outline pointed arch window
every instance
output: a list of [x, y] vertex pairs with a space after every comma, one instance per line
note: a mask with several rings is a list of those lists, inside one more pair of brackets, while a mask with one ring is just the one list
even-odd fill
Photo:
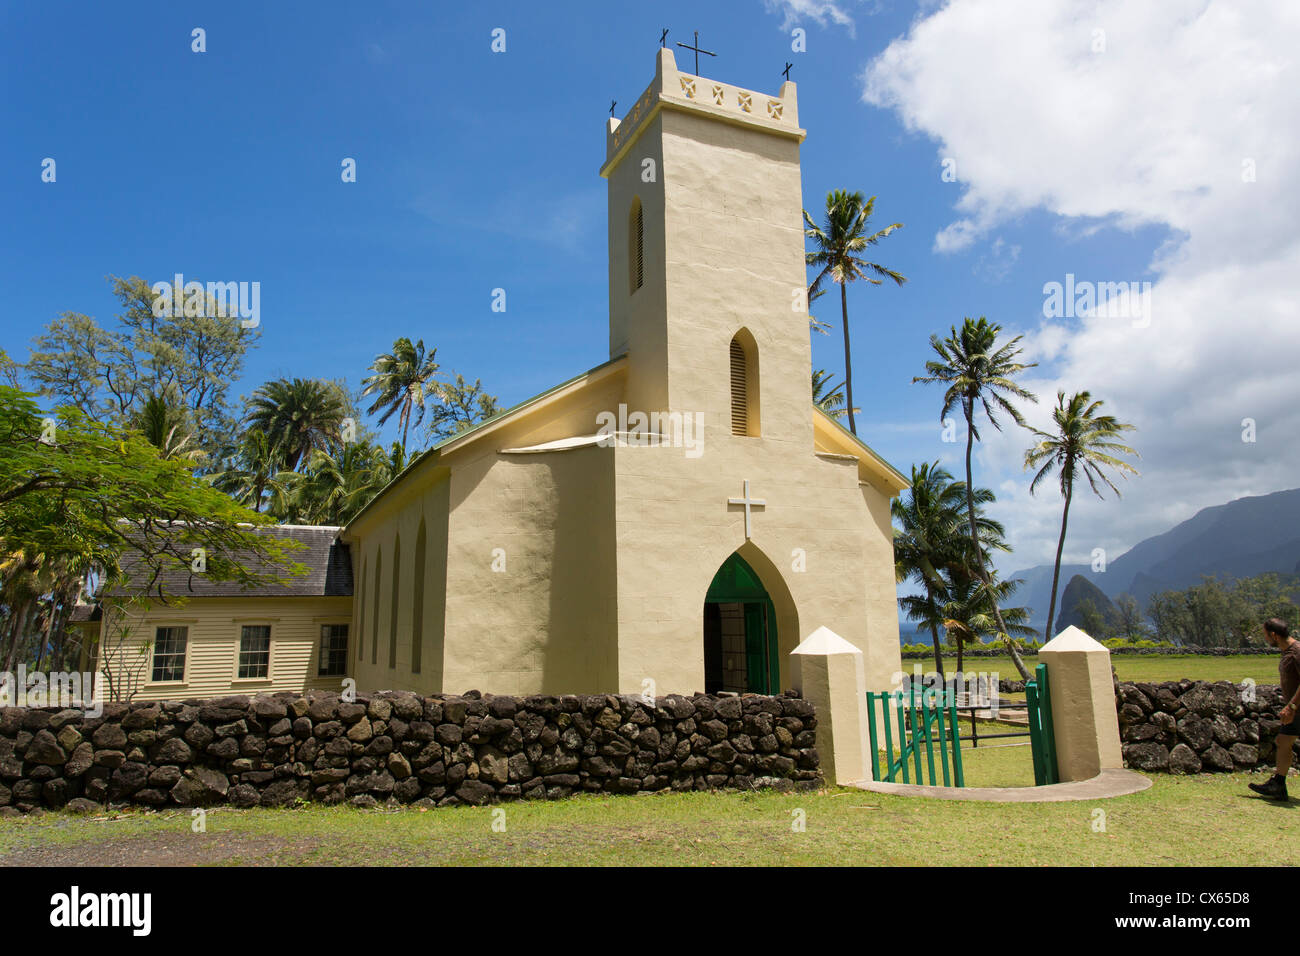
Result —
[[376, 564], [373, 582], [373, 587], [370, 597], [372, 605], [372, 617], [371, 640], [372, 645], [371, 664], [377, 664], [377, 651], [379, 636], [379, 618], [381, 601], [380, 590], [382, 563], [382, 553], [376, 552]]
[[426, 525], [422, 516], [416, 538], [413, 589], [411, 668], [413, 674], [420, 674], [422, 659], [422, 635], [424, 619], [424, 609], [423, 605], [426, 551]]
[[389, 647], [388, 654], [388, 666], [391, 670], [396, 668], [397, 654], [398, 620], [401, 556], [400, 535], [396, 538], [394, 546], [391, 599]]
[[729, 348], [729, 369], [731, 430], [733, 435], [755, 437], [760, 435], [758, 359], [756, 342], [747, 329], [741, 329], [731, 340]]
[[644, 283], [644, 220], [643, 207], [639, 197], [633, 199], [629, 215], [628, 233], [629, 241], [629, 294], [635, 293]]
[[365, 615], [366, 610], [368, 561], [363, 558], [362, 571], [360, 582], [360, 591], [358, 607], [357, 661], [364, 660]]

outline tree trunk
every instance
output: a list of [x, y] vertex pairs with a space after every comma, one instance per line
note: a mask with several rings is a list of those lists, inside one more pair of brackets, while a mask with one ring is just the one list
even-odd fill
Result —
[[989, 576], [984, 564], [982, 549], [978, 535], [973, 490], [972, 459], [973, 441], [973, 398], [964, 398], [963, 405], [967, 426], [967, 438], [965, 459], [966, 475], [966, 492], [969, 527], [977, 571], [989, 594], [989, 600], [1000, 632], [1004, 637], [1005, 643], [1013, 662], [1022, 679], [1029, 680], [1030, 676], [1010, 635], [1003, 620]]
[[1054, 620], [1060, 569], [1068, 519], [1068, 511], [1070, 506], [1072, 494], [1072, 481], [1067, 481], [1063, 516], [1056, 554], [1049, 609], [1044, 640], [1049, 640], [1055, 636], [1056, 630]]
[[941, 683], [944, 681], [944, 672], [939, 640], [936, 623], [931, 619], [930, 625], [932, 636], [936, 671], [939, 675]]
[[842, 318], [845, 358], [845, 380], [846, 400], [850, 431], [856, 436], [856, 425], [855, 420], [852, 387], [850, 336], [847, 313], [847, 305], [846, 282], [841, 282], [841, 294]]

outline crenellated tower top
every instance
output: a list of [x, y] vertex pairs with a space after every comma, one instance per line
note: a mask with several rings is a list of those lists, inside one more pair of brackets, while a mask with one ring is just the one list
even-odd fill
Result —
[[620, 119], [610, 117], [607, 122], [607, 155], [600, 173], [604, 178], [660, 110], [669, 109], [703, 113], [726, 122], [769, 131], [801, 142], [807, 133], [799, 127], [796, 84], [786, 79], [776, 97], [677, 70], [673, 51], [664, 47], [658, 51], [655, 77], [631, 109]]

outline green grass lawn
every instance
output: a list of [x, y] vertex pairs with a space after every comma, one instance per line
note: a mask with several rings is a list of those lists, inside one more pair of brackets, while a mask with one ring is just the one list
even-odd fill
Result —
[[[587, 796], [549, 803], [515, 802], [496, 807], [387, 811], [309, 806], [282, 810], [209, 810], [204, 833], [193, 833], [189, 811], [141, 811], [85, 817], [57, 814], [0, 821], [0, 865], [122, 865], [175, 864], [236, 865], [777, 865], [1292, 865], [1300, 800], [1284, 806], [1252, 798], [1246, 790], [1248, 774], [1192, 776], [1153, 775], [1154, 786], [1145, 792], [1109, 800], [1050, 804], [983, 804], [888, 796], [841, 788], [799, 793], [669, 793], [623, 797]], [[964, 752], [968, 785], [1015, 785], [1033, 781], [1027, 746], [982, 747]], [[1105, 812], [1105, 832], [1095, 831], [1097, 809]]]
[[[1185, 679], [1240, 682], [1249, 677], [1259, 684], [1278, 684], [1277, 655], [1248, 655], [1221, 657], [1190, 655], [1112, 655], [1111, 661], [1120, 679], [1126, 681], [1159, 682]], [[968, 673], [996, 672], [1005, 679], [1018, 679], [1019, 675], [1009, 657], [981, 657], [968, 659], [963, 663]], [[924, 668], [933, 668], [933, 660], [923, 661], [904, 660], [903, 669], [909, 673], [914, 663], [921, 663]], [[945, 670], [951, 671], [956, 669], [956, 655], [944, 654]], [[1037, 662], [1037, 657], [1027, 657], [1024, 661], [1031, 671]]]

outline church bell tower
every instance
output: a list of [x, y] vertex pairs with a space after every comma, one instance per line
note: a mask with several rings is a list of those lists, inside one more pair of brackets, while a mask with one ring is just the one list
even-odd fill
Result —
[[627, 114], [607, 122], [607, 157], [600, 173], [608, 182], [610, 357], [628, 354], [628, 405], [633, 411], [704, 412], [706, 436], [811, 442], [810, 355], [799, 148], [805, 134], [798, 121], [795, 83], [786, 80], [774, 96], [679, 71], [671, 50], [659, 49], [655, 78]]

